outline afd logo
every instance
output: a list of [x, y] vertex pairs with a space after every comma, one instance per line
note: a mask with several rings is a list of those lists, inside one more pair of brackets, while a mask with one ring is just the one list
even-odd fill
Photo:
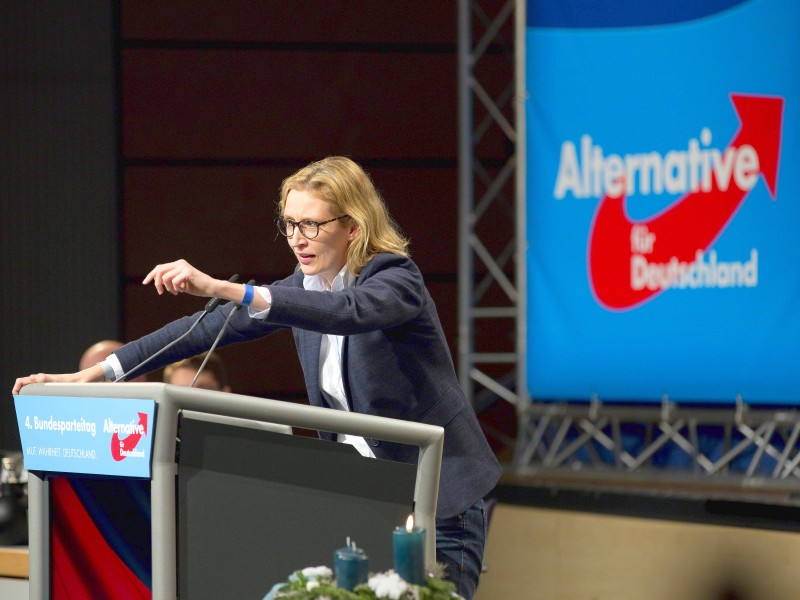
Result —
[[[724, 151], [711, 146], [713, 134], [705, 127], [697, 139], [690, 139], [686, 149], [671, 151], [662, 156], [655, 152], [624, 155], [607, 155], [586, 135], [580, 140], [580, 151], [571, 141], [562, 144], [559, 168], [553, 197], [600, 198], [589, 233], [588, 248], [588, 274], [593, 293], [600, 305], [613, 310], [626, 310], [639, 306], [669, 288], [754, 287], [758, 280], [758, 251], [753, 247], [744, 261], [719, 261], [715, 251], [708, 249], [722, 233], [760, 177], [764, 179], [772, 198], [776, 198], [784, 99], [779, 97], [732, 94], [731, 100], [741, 125]], [[630, 220], [625, 209], [625, 198], [634, 195], [663, 194], [681, 194], [680, 198], [661, 212], [639, 221]]]
[[[110, 447], [111, 457], [118, 462], [130, 457], [133, 458], [144, 458], [146, 455], [145, 450], [137, 447], [142, 439], [147, 435], [148, 414], [142, 412], [138, 412], [139, 422], [132, 420], [128, 423], [116, 423], [110, 419], [105, 419], [104, 424], [104, 433], [112, 433]], [[120, 434], [124, 434], [125, 438], [120, 438]]]

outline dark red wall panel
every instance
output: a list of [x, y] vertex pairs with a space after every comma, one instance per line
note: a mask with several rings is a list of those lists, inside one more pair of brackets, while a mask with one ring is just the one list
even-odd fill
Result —
[[237, 271], [243, 275], [290, 273], [294, 265], [283, 239], [276, 239], [277, 231], [273, 223], [280, 182], [290, 171], [284, 168], [128, 167], [125, 174], [123, 213], [125, 236], [124, 246], [125, 270], [131, 276], [143, 276], [156, 264], [184, 257], [203, 270], [222, 276]]
[[123, 153], [125, 158], [230, 158], [321, 157], [332, 153], [391, 159], [455, 156], [457, 147], [456, 63], [454, 56], [442, 55], [341, 52], [279, 52], [223, 50], [133, 50], [123, 53]]
[[127, 38], [173, 40], [218, 40], [331, 43], [430, 44], [456, 44], [456, 3], [452, 1], [408, 0], [258, 0], [189, 0], [165, 2], [161, 0], [122, 0], [121, 5], [123, 36]]

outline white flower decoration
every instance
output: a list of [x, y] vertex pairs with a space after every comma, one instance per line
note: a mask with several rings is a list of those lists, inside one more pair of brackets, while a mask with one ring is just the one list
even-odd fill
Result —
[[379, 573], [372, 576], [368, 581], [368, 585], [379, 598], [388, 598], [391, 600], [399, 600], [402, 596], [409, 588], [408, 582], [404, 581], [395, 571], [391, 570], [384, 573]]
[[331, 578], [333, 573], [329, 567], [325, 566], [319, 566], [315, 567], [308, 567], [304, 568], [301, 572], [306, 578], [327, 579]]

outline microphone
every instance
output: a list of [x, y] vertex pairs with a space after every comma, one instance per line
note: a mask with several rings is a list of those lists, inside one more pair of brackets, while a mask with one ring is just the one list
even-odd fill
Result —
[[[208, 301], [202, 313], [186, 332], [168, 344], [160, 350], [118, 377], [113, 382], [115, 383], [125, 379], [130, 374], [144, 366], [170, 348], [176, 344], [190, 333], [203, 319], [206, 315], [214, 311], [223, 299], [215, 297]], [[239, 278], [239, 274], [235, 274], [230, 277], [228, 281], [233, 283], [237, 282]]]
[[[224, 322], [217, 336], [197, 371], [189, 386], [189, 387], [193, 387], [199, 376], [222, 337], [227, 327], [230, 320], [235, 312], [243, 306], [239, 303], [236, 304], [229, 313]], [[255, 285], [255, 280], [251, 279], [247, 285]]]

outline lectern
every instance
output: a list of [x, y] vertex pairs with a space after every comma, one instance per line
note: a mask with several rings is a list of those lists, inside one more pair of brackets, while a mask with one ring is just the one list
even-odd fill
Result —
[[[350, 536], [370, 554], [370, 570], [390, 569], [391, 531], [413, 510], [417, 524], [426, 530], [425, 561], [430, 570], [435, 564], [435, 517], [444, 432], [441, 427], [228, 393], [155, 383], [99, 383], [91, 384], [38, 384], [26, 386], [15, 399], [24, 453], [29, 452], [29, 491], [30, 599], [50, 599], [50, 480], [58, 475], [107, 478], [130, 477], [150, 480], [152, 599], [163, 600], [231, 597], [261, 599], [272, 583], [283, 580], [294, 568], [332, 563], [332, 552]], [[356, 435], [370, 439], [418, 446], [419, 456], [416, 466], [365, 458], [347, 445], [288, 434], [292, 427]], [[33, 432], [58, 434], [59, 442], [35, 449], [25, 442]], [[129, 419], [103, 416], [112, 409], [132, 415]], [[91, 438], [89, 447], [80, 445]]]

